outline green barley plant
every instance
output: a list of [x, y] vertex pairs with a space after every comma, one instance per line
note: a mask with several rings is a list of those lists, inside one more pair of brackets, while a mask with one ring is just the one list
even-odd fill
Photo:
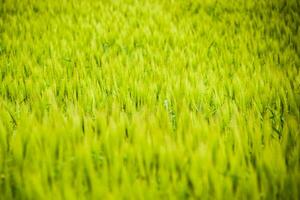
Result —
[[300, 3], [296, 0], [83, 0], [0, 0], [0, 199], [232, 199], [300, 199]]

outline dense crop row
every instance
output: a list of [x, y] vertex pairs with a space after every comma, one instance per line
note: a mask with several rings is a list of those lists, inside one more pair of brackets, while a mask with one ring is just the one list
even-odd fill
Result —
[[213, 199], [299, 199], [300, 173], [300, 72], [300, 5], [297, 0], [251, 0], [247, 1], [237, 0], [173, 0], [169, 1], [155, 0], [68, 1], [64, 0], [0, 0], [0, 199], [71, 199], [94, 198], [181, 199], [190, 198]]

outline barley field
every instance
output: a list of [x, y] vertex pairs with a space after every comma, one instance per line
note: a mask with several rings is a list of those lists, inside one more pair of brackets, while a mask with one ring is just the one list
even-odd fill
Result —
[[300, 199], [300, 15], [300, 2], [295, 0], [0, 0], [0, 200], [17, 199], [207, 199]]

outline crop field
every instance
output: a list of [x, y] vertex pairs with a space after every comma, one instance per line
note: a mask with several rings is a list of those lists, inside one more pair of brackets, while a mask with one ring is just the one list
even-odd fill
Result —
[[300, 199], [300, 14], [300, 2], [296, 0], [0, 0], [0, 200], [17, 199], [183, 199]]

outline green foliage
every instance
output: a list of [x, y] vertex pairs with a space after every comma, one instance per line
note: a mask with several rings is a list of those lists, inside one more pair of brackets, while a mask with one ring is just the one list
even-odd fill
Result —
[[299, 71], [300, 61], [300, 3], [296, 0], [234, 0], [84, 0], [0, 0], [0, 199], [203, 199], [299, 199], [300, 195], [300, 75]]

